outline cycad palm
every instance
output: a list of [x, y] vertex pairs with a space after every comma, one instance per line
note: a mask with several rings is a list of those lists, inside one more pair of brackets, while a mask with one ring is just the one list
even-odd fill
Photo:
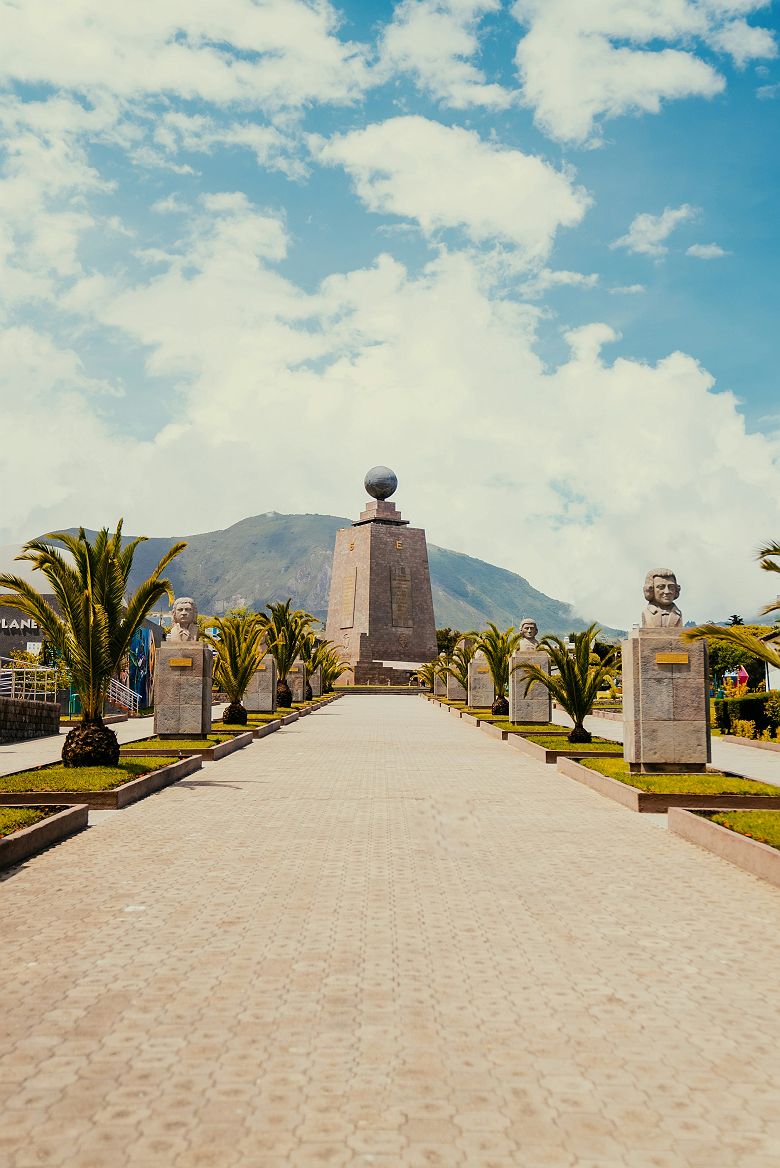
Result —
[[242, 699], [251, 680], [266, 653], [262, 637], [266, 626], [266, 619], [260, 614], [244, 612], [213, 619], [219, 635], [205, 637], [216, 651], [214, 676], [218, 686], [227, 696], [230, 702], [223, 715], [224, 722], [241, 725], [246, 725], [248, 718], [247, 712], [242, 703]]
[[523, 635], [512, 627], [502, 633], [493, 622], [488, 622], [487, 628], [479, 637], [474, 650], [484, 653], [493, 682], [495, 692], [492, 712], [498, 714], [508, 714], [509, 710], [507, 698], [510, 674], [510, 658]]
[[453, 649], [447, 671], [467, 693], [468, 690], [468, 671], [469, 665], [477, 649], [476, 639], [478, 635], [474, 632], [468, 632], [461, 635], [461, 638]]
[[322, 667], [323, 693], [332, 691], [334, 682], [351, 668], [350, 664], [341, 657], [335, 644], [326, 641], [323, 646], [320, 661]]
[[526, 682], [525, 691], [526, 697], [533, 683], [539, 683], [547, 689], [553, 699], [568, 713], [574, 724], [567, 738], [571, 743], [589, 743], [593, 737], [584, 727], [584, 719], [591, 713], [602, 682], [610, 678], [617, 656], [617, 649], [612, 649], [600, 660], [593, 649], [600, 629], [595, 623], [582, 632], [573, 635], [573, 652], [558, 636], [548, 635], [539, 640], [539, 650], [548, 653], [554, 672], [549, 674], [535, 664], [522, 664], [519, 668]]
[[[115, 734], [103, 725], [102, 715], [107, 689], [141, 621], [164, 594], [172, 598], [171, 582], [160, 577], [170, 561], [187, 546], [183, 541], [172, 546], [129, 599], [125, 599], [135, 551], [145, 537], [140, 537], [121, 547], [122, 519], [112, 536], [104, 527], [91, 543], [82, 527], [76, 536], [64, 531], [28, 542], [17, 559], [30, 562], [48, 580], [56, 605], [56, 611], [28, 581], [11, 574], [0, 574], [0, 586], [10, 594], [5, 601], [38, 623], [47, 642], [59, 653], [81, 702], [82, 722], [67, 735], [62, 754], [64, 764], [74, 766], [116, 764], [120, 753]], [[69, 561], [51, 541], [60, 545], [71, 556]]]
[[300, 652], [316, 618], [302, 610], [291, 610], [291, 598], [285, 602], [272, 603], [267, 605], [269, 616], [267, 624], [268, 651], [277, 663], [277, 695], [278, 705], [283, 708], [292, 707], [292, 695], [286, 679]]
[[[734, 645], [775, 667], [780, 669], [780, 652], [776, 646], [780, 638], [780, 629], [774, 629], [762, 639], [735, 624], [726, 628], [714, 624], [708, 623], [683, 631], [683, 639], [690, 641], [711, 638]], [[763, 570], [780, 574], [780, 565], [776, 561], [780, 556], [780, 544], [775, 542], [759, 550], [757, 557]], [[762, 614], [780, 611], [780, 597], [762, 608]]]

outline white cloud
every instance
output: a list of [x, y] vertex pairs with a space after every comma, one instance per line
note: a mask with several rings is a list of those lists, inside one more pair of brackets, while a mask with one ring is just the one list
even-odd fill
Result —
[[523, 295], [530, 298], [537, 298], [543, 296], [553, 288], [569, 286], [588, 290], [597, 287], [599, 280], [598, 273], [587, 274], [566, 270], [555, 270], [547, 268], [543, 268], [522, 284], [521, 289]]
[[720, 258], [725, 256], [729, 253], [721, 247], [715, 243], [707, 244], [694, 244], [687, 248], [686, 255], [703, 260], [708, 260]]
[[312, 149], [320, 162], [343, 166], [352, 177], [357, 194], [370, 211], [414, 219], [428, 237], [448, 227], [462, 230], [472, 242], [505, 241], [515, 246], [529, 262], [543, 260], [549, 252], [558, 228], [580, 222], [590, 201], [583, 189], [575, 186], [571, 178], [533, 156], [482, 141], [476, 133], [416, 116], [396, 118], [327, 140], [313, 139]]
[[[627, 626], [641, 611], [641, 580], [652, 562], [670, 562], [684, 583], [684, 614], [700, 618], [760, 603], [767, 586], [751, 565], [751, 549], [773, 528], [780, 441], [763, 435], [747, 435], [733, 395], [713, 392], [713, 378], [688, 355], [676, 352], [653, 365], [625, 358], [608, 362], [601, 353], [615, 333], [597, 322], [569, 333], [570, 355], [556, 366], [545, 365], [536, 351], [537, 310], [495, 293], [475, 255], [444, 251], [415, 278], [391, 256], [380, 256], [371, 267], [334, 274], [308, 293], [275, 270], [288, 242], [283, 222], [232, 191], [207, 199], [191, 218], [177, 252], [133, 286], [93, 283], [73, 300], [93, 326], [102, 323], [147, 354], [149, 372], [173, 380], [178, 395], [174, 421], [142, 442], [100, 421], [88, 403], [95, 391], [73, 350], [62, 351], [38, 335], [0, 332], [0, 367], [7, 386], [14, 440], [8, 474], [21, 479], [36, 451], [36, 493], [15, 492], [4, 508], [0, 544], [77, 521], [98, 527], [124, 513], [127, 530], [154, 534], [211, 529], [266, 509], [353, 514], [360, 504], [362, 475], [371, 461], [387, 461], [400, 474], [399, 507], [435, 541], [518, 571], [547, 593], [575, 601], [584, 615]], [[295, 419], [295, 448], [274, 436]], [[77, 447], [60, 439], [65, 432], [78, 434]], [[730, 556], [723, 557], [723, 531], [729, 532]], [[718, 514], [717, 530], [701, 517]]]
[[154, 131], [154, 141], [167, 156], [177, 156], [181, 151], [210, 154], [217, 148], [239, 148], [251, 151], [261, 166], [282, 171], [293, 179], [306, 175], [306, 168], [296, 154], [299, 147], [296, 137], [282, 133], [276, 127], [249, 121], [224, 123], [203, 115], [193, 115], [178, 111], [168, 111], [160, 119]]
[[379, 75], [387, 77], [402, 73], [410, 74], [419, 87], [445, 106], [461, 109], [476, 106], [505, 109], [513, 100], [513, 94], [500, 85], [487, 82], [483, 72], [472, 62], [479, 52], [478, 29], [484, 15], [500, 11], [500, 0], [403, 0], [395, 9], [392, 20], [385, 28], [380, 41]]
[[627, 294], [631, 295], [644, 293], [646, 290], [646, 286], [639, 283], [635, 283], [630, 285], [616, 286], [608, 289], [609, 294]]
[[163, 93], [222, 105], [237, 102], [276, 109], [301, 106], [310, 101], [349, 102], [360, 94], [369, 81], [364, 48], [338, 39], [336, 11], [326, 0], [309, 3], [304, 0], [222, 0], [218, 7], [189, 0], [136, 0], [130, 6], [122, 0], [75, 0], [53, 5], [50, 0], [0, 0], [0, 14], [3, 30], [0, 76], [30, 84], [46, 84], [80, 93], [109, 92], [126, 101]]
[[627, 233], [611, 243], [610, 248], [624, 248], [633, 253], [661, 256], [668, 252], [665, 242], [673, 230], [680, 224], [695, 219], [699, 213], [698, 209], [686, 203], [677, 208], [666, 208], [661, 214], [656, 216], [649, 213], [638, 214], [631, 223]]
[[772, 33], [746, 25], [742, 15], [764, 7], [765, 0], [524, 0], [514, 0], [513, 13], [527, 31], [518, 44], [516, 56], [524, 100], [533, 108], [538, 125], [555, 138], [578, 143], [598, 143], [601, 121], [628, 113], [658, 113], [663, 102], [693, 96], [710, 98], [724, 89], [725, 81], [715, 68], [694, 51], [697, 43], [730, 54], [739, 66], [752, 59], [775, 55]]

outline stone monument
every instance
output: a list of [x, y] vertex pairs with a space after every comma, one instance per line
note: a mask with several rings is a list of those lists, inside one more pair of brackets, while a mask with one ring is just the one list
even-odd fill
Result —
[[154, 691], [155, 697], [154, 732], [163, 737], [178, 737], [184, 735], [203, 736], [211, 731], [212, 684], [212, 654], [209, 648], [199, 640], [197, 624], [197, 608], [191, 597], [181, 597], [175, 601], [172, 609], [173, 623], [166, 641], [161, 644], [156, 653]]
[[447, 675], [442, 673], [436, 672], [434, 676], [433, 692], [434, 696], [443, 698], [447, 696]]
[[449, 701], [461, 701], [465, 702], [467, 699], [467, 691], [459, 681], [449, 672], [446, 679], [446, 696]]
[[495, 698], [494, 684], [486, 658], [482, 651], [477, 651], [469, 664], [468, 673], [468, 706], [473, 708], [488, 709], [492, 708]]
[[293, 703], [300, 703], [306, 700], [305, 688], [306, 680], [305, 666], [303, 662], [300, 658], [295, 660], [287, 675], [287, 683], [291, 691]]
[[371, 499], [353, 525], [337, 532], [333, 561], [326, 635], [352, 667], [344, 676], [343, 684], [367, 685], [407, 684], [420, 665], [437, 657], [437, 645], [425, 532], [411, 527], [389, 499], [397, 487], [396, 476], [388, 467], [373, 467], [365, 476], [365, 487]]
[[252, 677], [243, 699], [243, 704], [248, 713], [275, 713], [277, 706], [277, 670], [276, 661], [270, 654], [266, 654]]
[[520, 629], [522, 637], [510, 660], [509, 715], [511, 723], [547, 723], [551, 721], [552, 707], [550, 692], [538, 681], [533, 683], [526, 697], [525, 693], [527, 678], [522, 666], [526, 664], [537, 665], [545, 674], [550, 674], [550, 660], [548, 654], [538, 648], [538, 627], [534, 618], [526, 618], [521, 622]]
[[622, 646], [624, 743], [624, 755], [632, 772], [704, 771], [711, 757], [708, 688], [708, 653], [706, 641], [684, 642], [681, 635], [682, 615], [675, 603], [681, 590], [674, 573], [667, 569], [655, 569], [647, 574], [644, 589], [647, 606], [642, 615], [642, 626], [634, 628]]
[[322, 666], [318, 666], [311, 674], [309, 678], [309, 682], [312, 694], [312, 698], [319, 698], [323, 693]]

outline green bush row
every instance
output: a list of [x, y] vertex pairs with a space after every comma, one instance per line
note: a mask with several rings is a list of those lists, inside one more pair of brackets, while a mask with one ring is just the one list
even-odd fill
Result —
[[762, 693], [750, 694], [737, 698], [715, 699], [714, 704], [715, 719], [718, 729], [725, 733], [734, 732], [736, 721], [751, 721], [755, 723], [756, 730], [759, 734], [769, 727], [775, 729], [780, 723], [780, 691], [772, 691]]

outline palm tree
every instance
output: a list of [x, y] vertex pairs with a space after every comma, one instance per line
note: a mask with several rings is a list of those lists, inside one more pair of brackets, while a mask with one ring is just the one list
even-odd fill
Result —
[[[76, 536], [62, 531], [27, 542], [17, 559], [29, 562], [47, 578], [56, 604], [56, 611], [30, 583], [12, 574], [0, 574], [0, 586], [11, 594], [4, 600], [38, 623], [48, 644], [60, 655], [82, 704], [81, 723], [68, 733], [61, 756], [65, 766], [117, 765], [120, 751], [116, 736], [103, 722], [103, 707], [109, 685], [128, 649], [136, 628], [163, 595], [173, 599], [171, 583], [161, 575], [171, 560], [187, 546], [184, 541], [174, 544], [128, 600], [126, 596], [135, 550], [146, 537], [138, 537], [122, 548], [122, 519], [112, 536], [106, 527], [97, 533], [92, 544], [81, 527]], [[69, 557], [50, 543], [60, 544]]]
[[[775, 647], [780, 639], [780, 627], [772, 629], [761, 638], [740, 627], [742, 620], [736, 621], [732, 615], [730, 627], [723, 627], [710, 622], [685, 630], [682, 635], [685, 640], [690, 641], [710, 638], [736, 646], [742, 649], [776, 668], [780, 668], [780, 651]], [[760, 562], [760, 567], [764, 570], [780, 574], [780, 565], [776, 562], [780, 555], [780, 543], [775, 542], [759, 550], [756, 557]], [[762, 615], [780, 611], [780, 597], [760, 609]]]
[[418, 680], [423, 682], [427, 686], [431, 692], [433, 692], [435, 676], [436, 676], [436, 662], [433, 661], [425, 663], [418, 668], [416, 672]]
[[744, 620], [740, 615], [736, 614], [732, 614], [729, 618], [729, 626], [738, 626], [744, 624]]
[[301, 610], [291, 610], [291, 597], [285, 602], [270, 603], [266, 606], [270, 614], [267, 624], [268, 651], [277, 663], [277, 702], [280, 708], [292, 708], [292, 694], [286, 680], [291, 669], [298, 658], [315, 619], [312, 615]]
[[502, 633], [493, 622], [488, 622], [487, 628], [478, 638], [474, 650], [484, 653], [494, 686], [494, 701], [492, 707], [492, 713], [505, 716], [510, 712], [507, 697], [509, 685], [511, 656], [522, 637], [520, 632], [511, 627]]
[[334, 682], [351, 668], [350, 664], [341, 657], [335, 644], [326, 641], [324, 651], [321, 658], [323, 685], [323, 693], [332, 692]]
[[468, 693], [468, 669], [477, 649], [477, 632], [470, 631], [461, 635], [461, 638], [453, 649], [447, 671], [459, 684]]
[[212, 620], [218, 631], [217, 636], [207, 635], [203, 638], [216, 650], [214, 674], [218, 687], [227, 694], [230, 703], [223, 713], [223, 722], [232, 724], [247, 725], [248, 714], [242, 703], [242, 699], [251, 680], [267, 651], [262, 641], [267, 622], [263, 615], [243, 610]]
[[524, 696], [527, 696], [532, 684], [539, 683], [547, 689], [551, 697], [568, 713], [574, 724], [567, 738], [571, 743], [590, 743], [593, 737], [584, 727], [584, 719], [590, 714], [603, 681], [609, 679], [617, 658], [617, 647], [610, 648], [600, 659], [594, 648], [595, 641], [601, 630], [595, 623], [582, 632], [571, 634], [571, 644], [552, 634], [540, 639], [538, 648], [549, 655], [553, 672], [549, 674], [536, 664], [524, 663], [516, 667], [522, 670], [526, 683]]
[[[332, 670], [336, 663], [344, 665], [335, 676], [340, 676], [349, 666], [336, 655], [336, 661], [331, 662], [331, 656], [335, 646], [333, 642], [317, 638], [314, 632], [310, 630], [301, 648], [300, 656], [306, 671], [306, 680], [305, 691], [307, 700], [311, 700], [313, 695], [309, 679], [319, 667], [324, 670], [326, 664], [330, 664]], [[323, 671], [323, 692], [325, 692], [324, 675]]]

